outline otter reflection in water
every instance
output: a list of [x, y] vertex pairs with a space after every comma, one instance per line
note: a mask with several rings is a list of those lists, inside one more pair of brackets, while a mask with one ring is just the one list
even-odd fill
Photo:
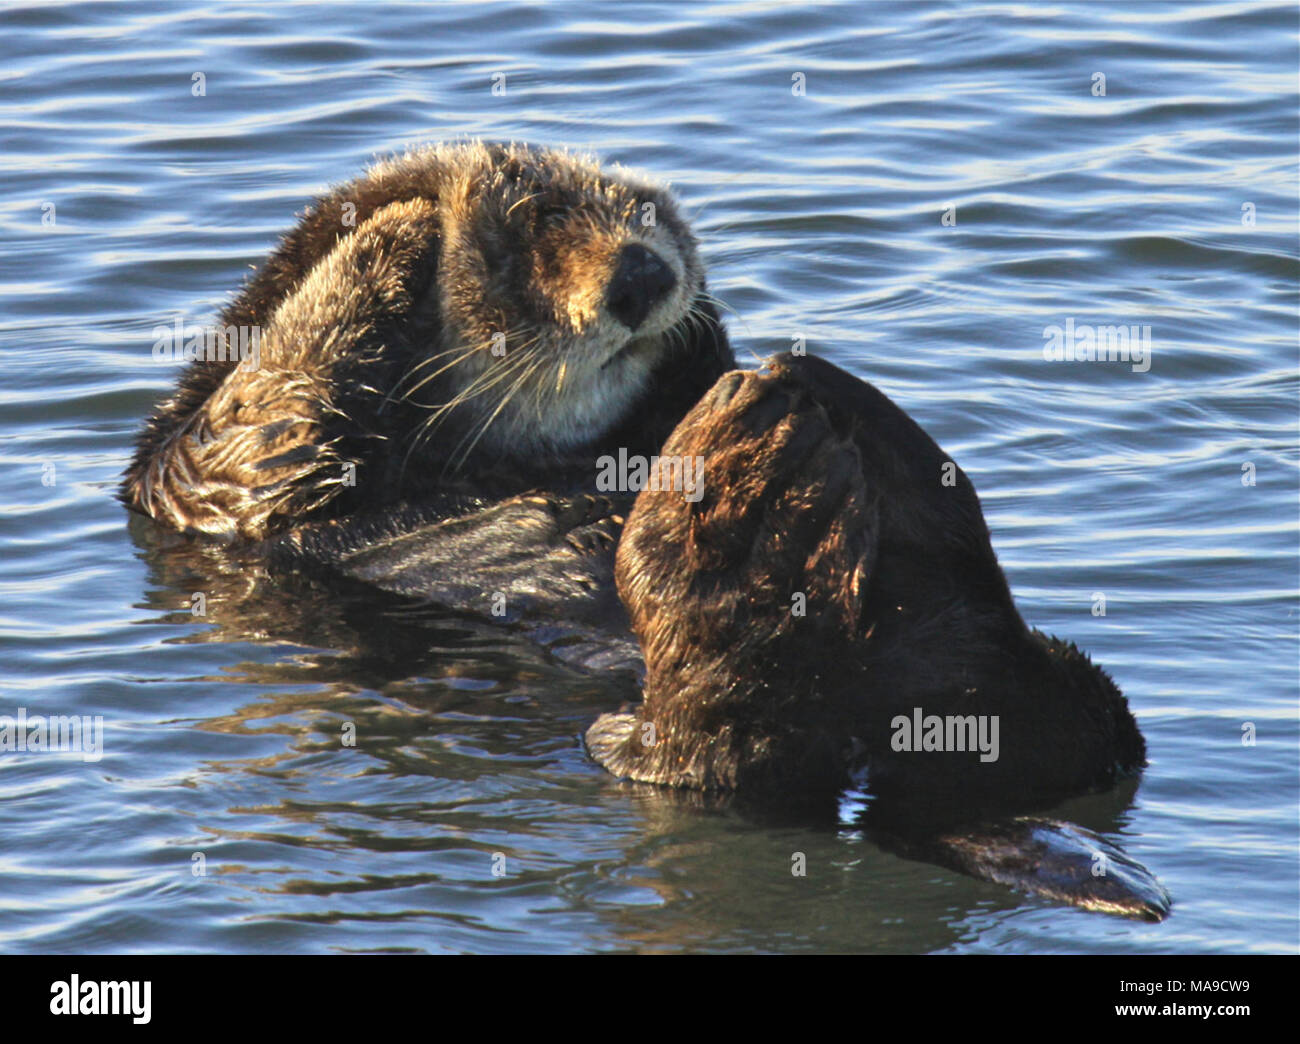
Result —
[[[970, 482], [916, 424], [873, 387], [821, 360], [784, 355], [761, 373], [737, 373], [689, 231], [666, 190], [566, 155], [522, 146], [468, 145], [431, 148], [382, 165], [317, 201], [222, 316], [223, 327], [261, 329], [257, 368], [215, 359], [195, 362], [144, 431], [121, 493], [128, 506], [176, 530], [233, 543], [274, 570], [336, 576], [430, 602], [534, 623], [556, 617], [594, 627], [625, 627], [620, 597], [645, 657], [644, 702], [634, 711], [601, 716], [586, 735], [592, 757], [620, 777], [685, 790], [733, 794], [753, 806], [826, 806], [865, 772], [875, 834], [897, 850], [1088, 907], [1159, 918], [1169, 902], [1152, 877], [1099, 839], [1058, 823], [1005, 817], [1111, 784], [1144, 765], [1144, 743], [1119, 689], [1076, 648], [1028, 629], [1015, 609]], [[636, 496], [596, 495], [598, 461], [632, 456], [702, 461], [702, 479], [689, 490], [649, 487]]]

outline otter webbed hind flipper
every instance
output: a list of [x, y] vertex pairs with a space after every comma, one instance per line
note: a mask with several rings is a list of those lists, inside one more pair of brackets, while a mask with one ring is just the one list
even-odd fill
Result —
[[855, 735], [842, 690], [853, 675], [854, 644], [862, 626], [863, 597], [879, 551], [880, 503], [868, 495], [853, 446], [834, 434], [821, 407], [797, 389], [750, 373], [734, 372], [722, 377], [672, 434], [661, 453], [669, 459], [700, 458], [703, 495], [689, 500], [681, 491], [644, 489], [638, 496], [617, 551], [616, 580], [646, 660], [644, 699], [633, 715], [603, 715], [585, 735], [590, 752], [607, 770], [629, 779], [684, 788], [830, 795], [847, 783]]
[[1095, 912], [1157, 922], [1169, 915], [1172, 899], [1152, 873], [1103, 836], [1073, 823], [1034, 817], [1019, 817], [930, 837], [868, 833], [872, 841], [899, 856], [942, 866], [973, 878], [989, 881], [1033, 896]]
[[626, 621], [613, 584], [614, 549], [624, 523], [617, 500], [593, 495], [563, 496], [537, 493], [515, 497], [473, 511], [438, 499], [418, 506], [402, 506], [365, 516], [307, 524], [266, 543], [267, 557], [272, 570], [333, 575], [429, 604], [500, 618], [504, 623], [558, 618], [615, 629], [626, 629]]

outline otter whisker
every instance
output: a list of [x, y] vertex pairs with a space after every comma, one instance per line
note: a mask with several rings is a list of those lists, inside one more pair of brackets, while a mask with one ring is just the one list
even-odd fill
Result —
[[515, 208], [536, 198], [540, 197], [543, 193], [540, 191], [526, 196], [517, 201], [508, 208], [505, 216], [508, 218], [513, 212]]
[[499, 373], [494, 373], [493, 381], [485, 381], [481, 377], [465, 390], [459, 393], [450, 401], [430, 408], [432, 412], [419, 426], [414, 434], [412, 450], [426, 441], [457, 407], [486, 392], [505, 377]]
[[[400, 396], [402, 401], [411, 402], [414, 395], [446, 371], [466, 361], [479, 349], [475, 347], [464, 350], [462, 355], [423, 378]], [[416, 402], [412, 405], [421, 405]]]
[[719, 309], [729, 314], [738, 322], [744, 322], [744, 318], [723, 300], [707, 290], [701, 289], [698, 294], [698, 297], [713, 305]]
[[[458, 344], [453, 347], [437, 353], [423, 357], [410, 366], [394, 384], [390, 396], [397, 393], [407, 381], [413, 378], [422, 370], [449, 355], [454, 355], [458, 357], [455, 362], [462, 361], [475, 351], [478, 346], [466, 346]], [[439, 373], [444, 372], [440, 368]]]
[[465, 461], [498, 416], [506, 407], [520, 388], [524, 386], [528, 379], [544, 362], [544, 358], [539, 355], [523, 371], [514, 382], [510, 389], [501, 399], [494, 410], [478, 426], [478, 431], [467, 447], [461, 448], [466, 440], [462, 439], [453, 455], [452, 467], [457, 468]]
[[[482, 384], [488, 377], [497, 377], [500, 373], [500, 367], [489, 367], [475, 378], [466, 388], [461, 391], [448, 403], [426, 407], [438, 411], [452, 408], [485, 391], [493, 383]], [[539, 339], [535, 336], [522, 344], [515, 347], [512, 354], [528, 351]], [[487, 343], [466, 349], [464, 358], [487, 349]], [[423, 380], [404, 397], [407, 398], [438, 374], [434, 374]], [[450, 364], [437, 372], [440, 373], [450, 368]]]
[[440, 368], [422, 379], [414, 386], [402, 395], [402, 400], [409, 401], [412, 396], [436, 377], [481, 351], [487, 350], [493, 343], [489, 340], [477, 345], [465, 346], [459, 346], [437, 354], [411, 368], [395, 386], [394, 390], [400, 387], [404, 381], [427, 363], [457, 352], [461, 353], [458, 358]]
[[518, 348], [506, 364], [485, 370], [467, 387], [454, 396], [452, 400], [435, 408], [431, 414], [420, 426], [403, 462], [403, 468], [413, 451], [421, 445], [453, 410], [467, 401], [481, 395], [526, 367], [533, 357], [535, 338], [527, 344]]

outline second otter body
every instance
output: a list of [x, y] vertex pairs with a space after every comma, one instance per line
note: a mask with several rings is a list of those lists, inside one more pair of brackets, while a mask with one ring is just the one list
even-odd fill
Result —
[[[386, 590], [483, 612], [490, 597], [618, 626], [620, 596], [645, 656], [645, 702], [635, 711], [602, 716], [586, 735], [591, 755], [616, 775], [673, 788], [829, 799], [867, 766], [873, 791], [903, 819], [937, 811], [935, 822], [959, 822], [992, 809], [1026, 809], [1111, 783], [1145, 764], [1144, 741], [1119, 689], [1076, 648], [1029, 630], [1015, 609], [970, 482], [916, 424], [876, 389], [821, 360], [783, 356], [764, 374], [737, 372], [689, 231], [665, 190], [566, 155], [522, 146], [468, 145], [426, 149], [382, 165], [317, 201], [222, 316], [222, 326], [260, 329], [260, 365], [196, 361], [146, 427], [122, 488], [126, 505], [172, 528], [260, 547], [271, 562], [330, 569]], [[595, 494], [601, 458], [660, 455], [703, 462], [703, 488]], [[897, 742], [899, 719], [998, 720], [1002, 742], [991, 760], [966, 747], [928, 760]], [[927, 849], [937, 861], [1055, 895], [1025, 871], [1025, 842], [997, 832], [1012, 869], [971, 856], [970, 838]], [[1073, 855], [1058, 898], [1156, 917], [1168, 903], [1153, 880], [1137, 899], [1100, 895]]]

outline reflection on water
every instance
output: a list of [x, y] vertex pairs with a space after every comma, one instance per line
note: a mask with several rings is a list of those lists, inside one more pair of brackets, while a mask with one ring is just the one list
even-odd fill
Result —
[[[277, 643], [304, 650], [269, 663], [245, 662], [226, 669], [225, 679], [256, 685], [263, 696], [191, 727], [218, 733], [285, 737], [285, 748], [268, 756], [210, 764], [212, 773], [248, 773], [308, 792], [339, 769], [347, 778], [424, 776], [435, 798], [396, 804], [351, 796], [345, 801], [294, 800], [230, 807], [228, 815], [267, 820], [259, 830], [212, 828], [199, 848], [202, 870], [227, 875], [236, 888], [252, 868], [219, 857], [230, 844], [258, 843], [343, 852], [425, 853], [440, 869], [409, 873], [344, 875], [332, 863], [317, 877], [297, 865], [290, 879], [271, 885], [260, 872], [251, 878], [255, 891], [310, 897], [324, 903], [335, 897], [441, 887], [444, 858], [465, 862], [461, 886], [502, 886], [508, 880], [545, 882], [548, 873], [518, 873], [533, 858], [519, 843], [521, 811], [531, 806], [542, 821], [577, 821], [590, 815], [590, 793], [558, 788], [521, 798], [519, 784], [532, 791], [530, 770], [553, 764], [554, 751], [568, 747], [597, 714], [638, 698], [638, 663], [621, 670], [587, 670], [556, 661], [532, 633], [513, 634], [501, 625], [298, 575], [268, 575], [255, 556], [170, 534], [134, 520], [150, 569], [149, 605], [173, 617], [200, 614], [206, 628], [179, 641]], [[752, 858], [757, 877], [782, 890], [814, 870], [839, 872], [861, 866], [864, 854], [905, 856], [916, 874], [959, 865], [931, 832], [922, 830], [914, 810], [868, 803], [836, 821], [836, 808], [792, 802], [791, 807], [745, 806], [723, 797], [606, 780], [605, 789], [631, 798], [640, 887], [651, 889], [663, 906], [687, 902], [715, 876], [730, 879]], [[621, 904], [593, 906], [617, 943], [649, 951], [699, 945], [703, 938], [731, 939], [751, 916], [746, 901], [683, 924], [649, 925], [624, 918]], [[1137, 788], [1136, 781], [1075, 803], [1079, 825], [1114, 836]], [[721, 824], [741, 842], [739, 854], [707, 835], [694, 841], [696, 822]], [[286, 915], [290, 920], [329, 923], [354, 916], [333, 908]], [[853, 940], [826, 935], [806, 947], [855, 948]], [[399, 915], [383, 908], [364, 917], [385, 920]], [[1021, 901], [1008, 894], [998, 908], [1012, 909]], [[874, 894], [861, 908], [869, 913], [880, 902]], [[795, 847], [782, 852], [779, 839], [794, 839]], [[565, 876], [579, 868], [565, 859]]]

